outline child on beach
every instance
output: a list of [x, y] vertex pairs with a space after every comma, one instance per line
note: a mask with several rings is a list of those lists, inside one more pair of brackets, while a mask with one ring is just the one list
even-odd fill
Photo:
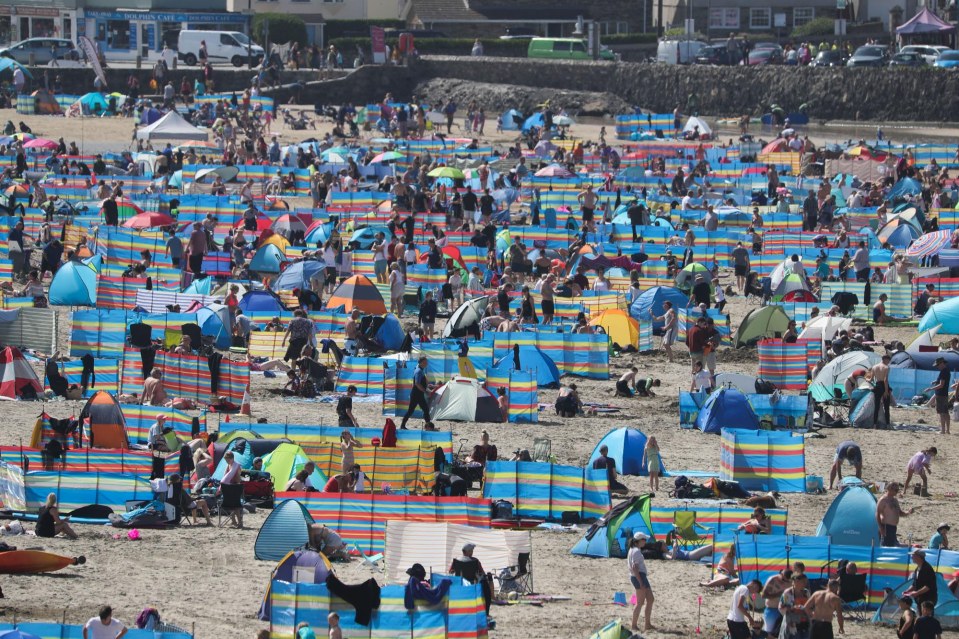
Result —
[[333, 612], [328, 615], [329, 633], [329, 639], [342, 639], [342, 631], [339, 625], [339, 614]]

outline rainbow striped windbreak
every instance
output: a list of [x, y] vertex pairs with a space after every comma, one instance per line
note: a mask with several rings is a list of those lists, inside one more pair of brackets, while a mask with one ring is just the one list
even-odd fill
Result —
[[[435, 446], [422, 446], [417, 448], [370, 446], [355, 449], [354, 456], [355, 462], [360, 465], [370, 484], [374, 489], [380, 490], [386, 483], [394, 489], [402, 489], [412, 493], [425, 493], [432, 488], [435, 476], [434, 463], [434, 454]], [[341, 472], [342, 453], [338, 442], [328, 441], [311, 445], [301, 445], [311, 460], [315, 462], [324, 476], [329, 477]]]
[[[152, 452], [144, 451], [81, 448], [65, 451], [63, 457], [63, 470], [79, 473], [117, 473], [141, 476], [149, 476], [152, 468]], [[33, 470], [43, 469], [42, 448], [23, 448], [16, 446], [2, 446], [0, 450], [0, 454], [9, 463], [22, 465], [25, 459]], [[165, 460], [166, 473], [178, 472], [179, 453], [170, 453]]]
[[[4, 623], [0, 624], [0, 633], [6, 633], [15, 629], [21, 632], [25, 636], [35, 636], [41, 639], [82, 639], [84, 626], [80, 625], [69, 625], [52, 622], [26, 622], [17, 624]], [[130, 639], [192, 639], [193, 635], [185, 632], [158, 632], [131, 628], [124, 636]]]
[[582, 519], [601, 518], [609, 509], [611, 505], [607, 471], [603, 469], [583, 468], [536, 462], [497, 462], [487, 462], [483, 495], [490, 500], [506, 500], [513, 504], [514, 514], [539, 518], [560, 520], [564, 512], [577, 512]]
[[784, 390], [804, 390], [807, 385], [807, 374], [821, 356], [821, 340], [800, 340], [795, 343], [786, 343], [779, 339], [767, 339], [759, 342], [757, 346], [759, 361], [759, 375]]
[[[242, 402], [244, 392], [249, 383], [249, 366], [247, 362], [234, 361], [224, 358], [220, 361], [219, 372], [219, 382], [216, 390], [213, 390], [211, 372], [206, 357], [187, 355], [177, 355], [163, 351], [157, 351], [154, 366], [162, 369], [165, 389], [171, 396], [186, 397], [206, 402], [213, 396], [224, 396], [231, 402], [238, 405]], [[121, 381], [121, 392], [141, 394], [143, 390], [143, 381], [141, 353], [138, 349], [127, 349], [124, 353]]]
[[27, 511], [36, 510], [44, 504], [48, 494], [53, 493], [57, 495], [59, 508], [65, 513], [88, 504], [106, 505], [118, 512], [125, 512], [126, 500], [152, 499], [153, 493], [148, 480], [133, 474], [104, 472], [50, 471], [32, 471], [24, 476], [24, 492]]
[[803, 435], [784, 431], [769, 431], [723, 428], [721, 432], [721, 446], [720, 479], [738, 482], [746, 490], [793, 492], [805, 492], [805, 463]]
[[508, 422], [513, 423], [538, 423], [538, 399], [536, 378], [531, 371], [502, 370], [490, 369], [486, 373], [486, 386], [495, 393], [495, 389], [505, 388], [509, 406]]

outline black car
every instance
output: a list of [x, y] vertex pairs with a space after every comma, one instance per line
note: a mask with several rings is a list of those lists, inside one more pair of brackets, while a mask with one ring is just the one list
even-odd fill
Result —
[[911, 52], [899, 52], [890, 58], [889, 66], [921, 67], [926, 66], [926, 60], [922, 54]]
[[733, 64], [727, 46], [723, 44], [704, 46], [696, 56], [694, 62], [696, 64], [723, 65], [728, 65]]
[[818, 67], [837, 67], [845, 65], [845, 59], [841, 52], [837, 50], [824, 50], [819, 52], [814, 60], [812, 61], [811, 66]]
[[847, 67], [882, 67], [886, 66], [889, 60], [887, 47], [876, 45], [865, 45], [858, 48], [850, 59], [846, 63]]

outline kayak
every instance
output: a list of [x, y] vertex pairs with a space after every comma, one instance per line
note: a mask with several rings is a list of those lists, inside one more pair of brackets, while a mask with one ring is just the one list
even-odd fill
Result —
[[41, 551], [31, 550], [17, 550], [0, 553], [0, 574], [32, 574], [55, 571], [73, 565], [83, 565], [86, 561], [85, 557], [66, 557]]
[[490, 523], [491, 528], [504, 529], [528, 529], [535, 528], [544, 522], [540, 519], [533, 519], [523, 518], [521, 519], [493, 519]]

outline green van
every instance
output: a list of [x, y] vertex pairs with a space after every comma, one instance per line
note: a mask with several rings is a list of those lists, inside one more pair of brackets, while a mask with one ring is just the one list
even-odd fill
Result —
[[[588, 50], [586, 40], [578, 38], [532, 38], [528, 47], [528, 58], [591, 60]], [[606, 48], [601, 48], [600, 59], [614, 61], [615, 57], [612, 51]]]

